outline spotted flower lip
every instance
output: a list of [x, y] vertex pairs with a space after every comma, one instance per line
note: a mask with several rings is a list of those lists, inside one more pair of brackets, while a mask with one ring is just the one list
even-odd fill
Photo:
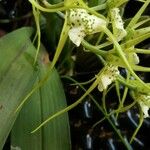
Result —
[[80, 27], [75, 27], [70, 29], [68, 34], [70, 38], [70, 39], [76, 46], [80, 46], [81, 42], [86, 35], [84, 31], [84, 27], [82, 26], [78, 26]]
[[100, 81], [98, 85], [98, 89], [101, 93], [104, 89], [105, 91], [109, 85], [115, 80], [117, 79], [115, 78], [119, 75], [119, 71], [117, 66], [111, 65], [106, 65], [103, 69], [103, 70], [100, 75]]
[[149, 113], [148, 113], [150, 106], [150, 95], [145, 95], [141, 94], [137, 96], [137, 99], [142, 110], [144, 115], [144, 119], [145, 118], [149, 117]]
[[120, 12], [119, 8], [114, 8], [110, 10], [110, 13], [113, 30], [113, 33], [117, 40], [118, 41], [122, 40], [127, 34], [126, 30], [124, 28], [124, 24], [119, 12]]
[[99, 18], [96, 16], [88, 14], [88, 12], [84, 9], [70, 9], [69, 22], [69, 23], [71, 27], [68, 34], [70, 39], [76, 46], [80, 46], [80, 45], [82, 41], [86, 35], [95, 34], [93, 33], [101, 32], [101, 28], [102, 26], [106, 26], [106, 21], [100, 18]]

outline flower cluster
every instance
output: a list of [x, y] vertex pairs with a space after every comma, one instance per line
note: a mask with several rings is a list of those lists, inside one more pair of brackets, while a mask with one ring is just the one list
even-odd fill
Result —
[[79, 46], [86, 35], [88, 35], [96, 33], [101, 31], [101, 27], [104, 26], [106, 26], [106, 21], [100, 18], [99, 18], [96, 16], [88, 14], [88, 12], [84, 9], [71, 9], [70, 12], [69, 18], [69, 22], [71, 26], [71, 30], [70, 28], [68, 35], [69, 33], [69, 37], [72, 42], [77, 46]]
[[112, 65], [106, 65], [103, 69], [100, 75], [100, 81], [98, 85], [98, 90], [101, 92], [106, 89], [107, 89], [108, 86], [115, 80], [116, 80], [116, 78], [119, 74], [119, 72], [118, 67], [111, 64]]

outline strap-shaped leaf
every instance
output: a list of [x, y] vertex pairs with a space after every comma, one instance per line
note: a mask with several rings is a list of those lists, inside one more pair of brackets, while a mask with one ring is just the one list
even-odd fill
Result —
[[[24, 108], [21, 111], [12, 131], [11, 140], [11, 144], [12, 148], [19, 148], [22, 150], [26, 150], [30, 149], [35, 150], [69, 150], [70, 148], [70, 139], [69, 126], [67, 113], [62, 115], [55, 119], [50, 122], [38, 131], [35, 133], [31, 134], [32, 129], [33, 130], [44, 121], [48, 118], [48, 116], [53, 114], [62, 109], [66, 107], [66, 101], [62, 85], [58, 74], [56, 70], [53, 70], [47, 82], [38, 90], [33, 94], [25, 104]], [[39, 65], [40, 72], [39, 76], [39, 80], [43, 79], [43, 78], [47, 71], [49, 65], [47, 54], [43, 53], [40, 58]]]
[[31, 89], [33, 85], [36, 80], [38, 71], [36, 71], [32, 65], [33, 60], [35, 52], [35, 49], [33, 45], [30, 40], [30, 35], [31, 37], [32, 32], [31, 28], [22, 28], [20, 29], [15, 31], [7, 35], [0, 39], [0, 148], [1, 150], [9, 133], [13, 125], [16, 118], [17, 114], [14, 113], [16, 108], [19, 104], [23, 98]]

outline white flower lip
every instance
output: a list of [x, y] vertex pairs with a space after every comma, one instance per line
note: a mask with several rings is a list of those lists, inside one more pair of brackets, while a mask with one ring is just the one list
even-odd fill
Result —
[[112, 83], [112, 79], [108, 78], [110, 77], [106, 75], [102, 75], [101, 80], [101, 81], [98, 86], [98, 89], [101, 93], [105, 88], [106, 90], [108, 86]]
[[105, 69], [101, 72], [100, 77], [101, 75], [100, 79], [100, 83], [98, 85], [98, 90], [101, 92], [106, 89], [107, 89], [107, 88], [116, 78], [119, 74], [119, 71], [117, 66], [109, 65], [107, 65], [103, 68]]
[[115, 36], [118, 41], [122, 40], [127, 34], [126, 29], [125, 31], [123, 21], [119, 13], [120, 12], [119, 8], [114, 8], [110, 10], [111, 19], [113, 28], [113, 32]]
[[78, 26], [80, 27], [75, 27], [71, 29], [70, 29], [68, 34], [70, 38], [70, 39], [77, 47], [80, 46], [81, 41], [82, 41], [85, 36], [85, 33], [83, 32], [84, 30], [82, 26]]
[[139, 102], [140, 105], [144, 115], [144, 118], [150, 117], [149, 116], [148, 112], [149, 108], [149, 107], [142, 102]]
[[69, 32], [69, 37], [72, 42], [77, 46], [81, 46], [80, 45], [85, 36], [88, 35], [96, 33], [101, 31], [101, 27], [104, 26], [106, 26], [106, 21], [100, 18], [99, 18], [96, 16], [88, 14], [88, 12], [84, 9], [71, 9], [70, 12], [69, 18], [69, 22], [71, 26], [71, 28]]
[[149, 95], [145, 95], [141, 94], [137, 96], [138, 101], [141, 108], [143, 112], [144, 116], [144, 118], [145, 118], [149, 117], [149, 113], [148, 112], [150, 107], [149, 103], [150, 105], [150, 96]]

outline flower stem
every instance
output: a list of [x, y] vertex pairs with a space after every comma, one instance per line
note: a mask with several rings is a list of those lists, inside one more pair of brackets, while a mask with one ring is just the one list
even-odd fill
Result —
[[120, 75], [117, 79], [117, 80], [125, 86], [126, 86], [131, 89], [134, 90], [138, 89], [136, 87], [136, 86], [133, 85], [127, 82], [123, 79], [122, 78]]
[[84, 40], [82, 40], [82, 44], [84, 47], [85, 48], [98, 55], [100, 55], [104, 57], [107, 55], [107, 51], [97, 49], [96, 46], [91, 45], [91, 44]]

